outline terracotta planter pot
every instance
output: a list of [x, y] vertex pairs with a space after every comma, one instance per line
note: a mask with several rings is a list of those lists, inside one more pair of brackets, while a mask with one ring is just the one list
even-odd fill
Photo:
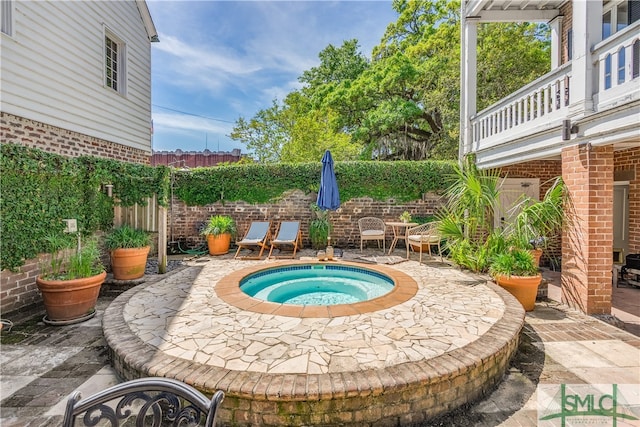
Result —
[[47, 280], [37, 277], [36, 282], [43, 298], [48, 320], [53, 321], [69, 321], [87, 316], [95, 307], [99, 293], [100, 287], [106, 277], [106, 272], [103, 272], [98, 275], [84, 278], [69, 280]]
[[428, 253], [428, 252], [430, 248], [430, 244], [426, 243], [419, 244], [411, 243], [410, 242], [410, 246], [415, 252], [419, 252], [421, 249], [423, 253]]
[[513, 295], [522, 305], [526, 311], [530, 311], [534, 310], [537, 291], [543, 277], [539, 274], [536, 276], [495, 276], [496, 283]]
[[540, 249], [532, 249], [530, 251], [533, 256], [535, 265], [538, 266], [539, 266], [540, 260], [543, 253], [544, 252]]
[[148, 254], [150, 250], [150, 246], [146, 246], [142, 248], [122, 248], [111, 251], [111, 265], [114, 279], [119, 280], [130, 280], [140, 278], [144, 276]]
[[231, 234], [225, 233], [226, 234], [215, 235], [207, 234], [207, 240], [209, 252], [210, 255], [222, 255], [228, 253], [230, 245], [231, 239]]

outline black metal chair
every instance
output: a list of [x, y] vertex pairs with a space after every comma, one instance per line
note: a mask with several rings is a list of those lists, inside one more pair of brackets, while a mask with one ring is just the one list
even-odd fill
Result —
[[152, 377], [133, 380], [118, 384], [86, 398], [82, 400], [80, 392], [74, 392], [68, 399], [62, 427], [73, 427], [79, 421], [85, 426], [107, 425], [113, 427], [126, 425], [145, 426], [214, 426], [217, 410], [224, 397], [223, 391], [216, 391], [211, 400], [194, 388], [182, 382], [167, 378]]

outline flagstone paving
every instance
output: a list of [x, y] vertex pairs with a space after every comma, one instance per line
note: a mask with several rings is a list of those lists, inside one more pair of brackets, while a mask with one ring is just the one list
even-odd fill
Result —
[[[124, 318], [134, 335], [166, 355], [229, 369], [270, 373], [307, 373], [314, 374], [349, 371], [362, 371], [431, 358], [467, 345], [486, 333], [504, 313], [505, 305], [501, 297], [486, 286], [486, 280], [475, 278], [455, 269], [439, 269], [410, 261], [392, 266], [387, 269], [400, 269], [427, 286], [421, 286], [413, 298], [384, 310], [348, 316], [301, 318], [259, 313], [235, 307], [216, 295], [216, 284], [239, 267], [236, 260], [216, 260], [202, 265], [200, 269], [187, 269], [166, 280], [137, 292], [124, 307]], [[271, 261], [248, 261], [242, 266], [269, 266], [277, 263]]]
[[[640, 385], [640, 338], [594, 318], [575, 311], [553, 301], [537, 301], [535, 311], [528, 313], [519, 349], [501, 383], [475, 404], [467, 405], [443, 417], [421, 424], [425, 426], [473, 427], [510, 427], [542, 425], [539, 419], [538, 396], [543, 386], [563, 384], [589, 384], [596, 381], [606, 384], [635, 384], [637, 406]], [[3, 344], [0, 350], [0, 423], [3, 427], [24, 426], [60, 426], [66, 397], [76, 389], [87, 395], [94, 393], [122, 380], [114, 371], [107, 357], [106, 345], [100, 324], [105, 310], [114, 297], [106, 295], [100, 298], [95, 318], [81, 324], [58, 327], [45, 325], [40, 321], [42, 313], [34, 318], [12, 319], [16, 325], [11, 332], [2, 331]], [[245, 348], [245, 354], [257, 354], [265, 350], [259, 344]], [[640, 288], [631, 294], [628, 298], [640, 298]], [[393, 331], [390, 336], [397, 339], [403, 332]], [[167, 278], [161, 276], [157, 278], [149, 277], [148, 282]]]

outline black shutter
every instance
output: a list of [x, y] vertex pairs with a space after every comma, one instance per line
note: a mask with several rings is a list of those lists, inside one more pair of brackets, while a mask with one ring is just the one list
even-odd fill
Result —
[[639, 20], [640, 20], [640, 0], [629, 0], [628, 6], [629, 20], [629, 25]]

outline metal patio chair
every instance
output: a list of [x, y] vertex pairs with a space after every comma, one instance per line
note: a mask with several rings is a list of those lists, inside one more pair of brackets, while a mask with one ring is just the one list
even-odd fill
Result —
[[108, 425], [112, 427], [129, 425], [150, 426], [214, 426], [217, 410], [224, 397], [224, 392], [216, 391], [211, 399], [189, 385], [173, 379], [157, 377], [150, 377], [123, 382], [83, 399], [77, 390], [68, 399], [62, 427], [75, 427], [79, 421], [83, 426]]

